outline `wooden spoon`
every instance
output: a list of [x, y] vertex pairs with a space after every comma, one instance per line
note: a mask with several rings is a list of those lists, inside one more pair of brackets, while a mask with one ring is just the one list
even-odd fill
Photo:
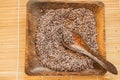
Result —
[[81, 53], [89, 57], [99, 64], [100, 65], [106, 70], [113, 74], [118, 74], [118, 72], [115, 66], [111, 63], [105, 59], [100, 55], [95, 53], [92, 53], [94, 52], [90, 49], [89, 48], [85, 42], [80, 35], [74, 32], [73, 34], [78, 35], [79, 35], [79, 40], [80, 44], [79, 45], [73, 44], [66, 44], [66, 43], [63, 38], [62, 36], [62, 42], [63, 46], [73, 51], [77, 52], [81, 54]]

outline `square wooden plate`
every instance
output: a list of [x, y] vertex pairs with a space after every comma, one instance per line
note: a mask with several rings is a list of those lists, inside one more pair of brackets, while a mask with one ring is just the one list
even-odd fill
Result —
[[36, 27], [38, 23], [37, 21], [37, 17], [38, 17], [44, 14], [45, 13], [39, 14], [39, 13], [42, 8], [44, 10], [49, 9], [53, 9], [70, 8], [83, 8], [83, 7], [87, 9], [90, 9], [93, 13], [94, 14], [97, 27], [97, 39], [99, 48], [99, 52], [104, 58], [105, 56], [105, 31], [104, 26], [105, 28], [104, 24], [105, 26], [104, 19], [104, 4], [101, 2], [84, 2], [86, 1], [82, 2], [63, 2], [57, 1], [53, 2], [37, 0], [30, 0], [27, 5], [27, 27], [26, 44], [26, 53], [25, 57], [26, 55], [25, 64], [25, 72], [29, 75], [94, 75], [98, 74], [96, 75], [101, 75], [105, 73], [106, 71], [102, 68], [98, 66], [96, 66], [97, 71], [94, 73], [89, 73], [91, 72], [85, 73], [81, 71], [82, 72], [47, 72], [47, 71], [43, 73], [38, 72], [36, 73], [32, 72], [32, 68], [33, 69], [40, 65], [37, 62], [37, 56], [35, 50], [35, 37]]

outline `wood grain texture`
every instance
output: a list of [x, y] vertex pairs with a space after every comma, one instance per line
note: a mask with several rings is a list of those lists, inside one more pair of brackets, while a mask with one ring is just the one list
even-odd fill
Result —
[[[106, 56], [109, 61], [116, 65], [117, 68], [119, 73], [117, 76], [109, 73], [105, 74], [105, 76], [67, 76], [60, 77], [56, 76], [57, 77], [53, 76], [48, 77], [40, 76], [33, 77], [27, 76], [24, 72], [25, 48], [25, 44], [26, 26], [26, 4], [28, 0], [20, 0], [20, 22], [19, 29], [20, 33], [19, 34], [19, 39], [18, 37], [18, 1], [16, 0], [0, 0], [1, 1], [0, 4], [0, 80], [39, 80], [61, 80], [119, 80], [120, 78], [120, 47], [120, 25], [120, 0], [98, 0], [106, 4], [105, 5], [105, 18], [106, 42]], [[19, 45], [19, 68], [18, 76], [16, 75], [17, 71], [17, 61], [18, 45]], [[79, 0], [72, 0], [73, 1], [81, 1]], [[19, 44], [18, 44], [18, 40], [19, 40]], [[71, 0], [69, 0], [70, 2]], [[95, 0], [91, 0], [93, 1]]]

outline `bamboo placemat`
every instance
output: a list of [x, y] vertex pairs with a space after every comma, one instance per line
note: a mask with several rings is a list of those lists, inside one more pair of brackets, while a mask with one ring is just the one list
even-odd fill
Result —
[[[119, 80], [120, 78], [120, 74], [119, 75], [116, 76], [109, 73], [108, 73], [104, 76], [64, 76], [35, 76], [37, 77], [30, 76], [32, 77], [27, 76], [24, 72], [25, 52], [25, 45], [26, 27], [26, 3], [29, 1], [27, 0], [0, 0], [0, 80]], [[105, 21], [106, 39], [106, 52], [107, 60], [115, 64], [119, 72], [120, 73], [120, 47], [120, 24], [120, 0], [98, 0], [106, 4], [105, 5]], [[74, 1], [82, 1], [80, 0], [71, 0]], [[65, 0], [68, 1], [72, 1], [70, 0]], [[89, 1], [91, 1], [91, 0], [87, 0]], [[95, 0], [92, 0], [93, 1]]]

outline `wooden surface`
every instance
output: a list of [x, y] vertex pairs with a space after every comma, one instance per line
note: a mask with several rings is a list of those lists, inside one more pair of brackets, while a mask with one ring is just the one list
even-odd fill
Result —
[[[64, 76], [40, 76], [30, 77], [25, 74], [24, 71], [25, 45], [26, 26], [26, 2], [29, 0], [19, 0], [21, 1], [13, 0], [0, 0], [0, 80], [120, 80], [120, 75], [113, 75], [109, 73], [108, 73], [104, 76]], [[102, 1], [105, 3], [105, 21], [106, 39], [106, 52], [107, 60], [115, 64], [119, 72], [120, 73], [120, 34], [120, 0], [99, 0]], [[20, 13], [20, 18], [18, 18], [18, 13]], [[18, 5], [18, 4], [20, 4], [20, 11]], [[72, 0], [74, 1], [79, 1], [77, 0]], [[21, 3], [18, 3], [19, 2]]]

